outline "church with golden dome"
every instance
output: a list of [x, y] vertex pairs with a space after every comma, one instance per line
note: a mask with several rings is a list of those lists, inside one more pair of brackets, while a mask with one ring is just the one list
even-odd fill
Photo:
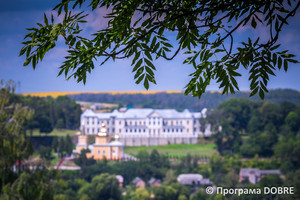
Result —
[[88, 137], [83, 130], [81, 133], [82, 134], [78, 136], [78, 143], [76, 146], [76, 153], [81, 153], [81, 150], [86, 149], [90, 150], [90, 152], [86, 153], [87, 158], [93, 158], [96, 160], [103, 160], [104, 158], [107, 160], [122, 160], [124, 156], [124, 146], [119, 140], [119, 136], [117, 135], [114, 136], [114, 140], [112, 140], [112, 136], [107, 134], [106, 127], [104, 123], [103, 123], [101, 127], [100, 132], [95, 135], [95, 143], [93, 144], [88, 144]]

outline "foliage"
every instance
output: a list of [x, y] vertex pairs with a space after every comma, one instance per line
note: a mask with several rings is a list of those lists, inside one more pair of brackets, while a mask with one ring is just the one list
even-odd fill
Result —
[[295, 136], [293, 137], [284, 139], [274, 146], [275, 156], [281, 160], [281, 170], [284, 172], [289, 172], [294, 171], [299, 169], [300, 163], [300, 156], [299, 158], [300, 152], [300, 136]]
[[137, 188], [136, 190], [136, 194], [137, 200], [148, 200], [150, 199], [150, 195], [148, 191], [146, 189], [142, 188]]
[[10, 103], [9, 100], [10, 95], [14, 92], [14, 82], [9, 82], [5, 83], [2, 81], [0, 81], [0, 172], [1, 180], [0, 184], [1, 188], [5, 185], [14, 181], [17, 176], [16, 171], [20, 173], [23, 168], [21, 164], [24, 160], [28, 158], [33, 152], [32, 147], [28, 140], [25, 139], [24, 133], [24, 129], [23, 124], [32, 117], [33, 111], [27, 107], [23, 107], [22, 105], [18, 104]]
[[[94, 62], [99, 58], [102, 65], [109, 60], [132, 58], [132, 70], [135, 74], [134, 78], [137, 84], [143, 82], [144, 88], [149, 89], [149, 82], [156, 84], [154, 73], [156, 69], [153, 63], [155, 59], [162, 59], [171, 60], [177, 56], [180, 51], [189, 56], [183, 62], [194, 66], [194, 72], [190, 74], [191, 79], [186, 88], [185, 93], [200, 97], [205, 91], [211, 80], [216, 80], [223, 93], [235, 93], [239, 88], [235, 77], [242, 76], [237, 72], [239, 68], [245, 68], [249, 73], [251, 96], [257, 93], [263, 100], [270, 76], [275, 76], [274, 72], [282, 68], [287, 72], [289, 63], [297, 63], [293, 54], [289, 54], [287, 50], [280, 51], [278, 40], [281, 32], [288, 20], [295, 15], [300, 5], [300, 1], [269, 1], [265, 2], [259, 1], [252, 2], [238, 1], [215, 1], [211, 0], [203, 1], [129, 1], [125, 0], [117, 1], [106, 1], [94, 0], [88, 1], [74, 0], [61, 1], [53, 10], [57, 11], [58, 19], [62, 14], [64, 17], [62, 22], [55, 22], [53, 12], [50, 17], [44, 14], [44, 24], [37, 23], [38, 28], [28, 28], [29, 32], [25, 37], [24, 46], [20, 51], [20, 55], [26, 55], [24, 66], [32, 64], [33, 68], [44, 58], [45, 54], [56, 46], [60, 37], [63, 39], [69, 50], [64, 62], [60, 67], [59, 75], [64, 74], [67, 79], [73, 77], [79, 82], [86, 82], [87, 73], [91, 72], [95, 67]], [[86, 15], [85, 6], [94, 13], [98, 9], [105, 9], [109, 12], [104, 17], [109, 19], [107, 26], [93, 33], [91, 37], [85, 38], [81, 32]], [[264, 40], [256, 36], [246, 34], [247, 39], [238, 40], [235, 34], [237, 30], [246, 27], [256, 33], [260, 27], [264, 27], [268, 39]], [[175, 48], [169, 40], [174, 33], [176, 34]], [[78, 9], [83, 11], [78, 13]]]
[[299, 107], [294, 104], [286, 102], [279, 104], [268, 102], [256, 102], [243, 99], [231, 99], [221, 104], [216, 109], [208, 114], [207, 120], [211, 123], [216, 134], [213, 136], [215, 140], [218, 150], [222, 154], [230, 154], [239, 153], [246, 157], [252, 157], [256, 154], [266, 157], [271, 157], [274, 153], [274, 148], [276, 144], [281, 141], [284, 141], [290, 137], [295, 135], [299, 130], [299, 120], [298, 115], [300, 114], [298, 111]]
[[25, 129], [30, 130], [31, 136], [34, 129], [39, 129], [40, 133], [50, 133], [54, 128], [77, 129], [79, 126], [81, 112], [80, 105], [76, 104], [76, 102], [65, 96], [61, 96], [54, 99], [49, 97], [45, 98], [27, 96], [15, 95], [10, 95], [10, 102], [19, 103], [25, 106], [29, 107], [35, 111], [32, 119], [25, 124]]
[[175, 189], [171, 186], [165, 186], [163, 185], [159, 187], [154, 187], [153, 190], [155, 197], [156, 200], [163, 200], [167, 199], [172, 200], [177, 200], [177, 193]]
[[21, 199], [25, 200], [44, 199], [53, 199], [53, 186], [50, 179], [55, 177], [55, 172], [53, 171], [49, 171], [41, 166], [37, 166], [36, 170], [34, 170], [26, 172], [22, 172], [18, 178], [10, 185], [10, 184], [5, 185], [3, 189], [3, 198], [6, 199]]
[[87, 184], [81, 188], [79, 192], [78, 192], [80, 196], [86, 194], [91, 200], [104, 199], [118, 200], [121, 199], [121, 192], [119, 188], [119, 184], [117, 179], [113, 176], [106, 173], [93, 177], [93, 179], [91, 183]]
[[[71, 138], [68, 134], [66, 138], [62, 137], [59, 139], [58, 140], [58, 144], [56, 146], [57, 148], [55, 149], [53, 145], [53, 147], [55, 151], [59, 154], [60, 154], [61, 157], [65, 156], [66, 154], [70, 156], [72, 154], [73, 148], [73, 143]], [[56, 142], [55, 140], [54, 142]]]
[[52, 153], [51, 149], [52, 151], [51, 147], [41, 146], [40, 146], [38, 151], [40, 155], [40, 157], [45, 159], [47, 160], [51, 160], [52, 158], [51, 151]]

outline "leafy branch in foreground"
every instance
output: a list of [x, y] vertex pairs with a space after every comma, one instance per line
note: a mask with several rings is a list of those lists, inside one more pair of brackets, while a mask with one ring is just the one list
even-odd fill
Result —
[[[200, 97], [205, 91], [211, 80], [216, 80], [223, 93], [234, 93], [239, 89], [236, 77], [241, 75], [236, 71], [242, 67], [249, 71], [251, 96], [257, 93], [263, 100], [270, 76], [275, 76], [275, 71], [283, 68], [287, 72], [289, 63], [297, 63], [298, 61], [294, 59], [295, 55], [289, 54], [287, 50], [279, 51], [279, 44], [278, 39], [284, 25], [288, 25], [287, 20], [295, 15], [300, 5], [300, 0], [233, 1], [219, 0], [190, 1], [182, 0], [159, 1], [153, 0], [144, 0], [140, 1], [128, 0], [115, 1], [109, 0], [63, 0], [54, 8], [58, 15], [64, 15], [63, 21], [55, 24], [53, 14], [50, 20], [44, 14], [44, 24], [37, 23], [38, 28], [29, 28], [29, 32], [25, 37], [24, 47], [20, 50], [20, 55], [26, 54], [25, 66], [31, 63], [34, 69], [37, 63], [42, 60], [45, 54], [57, 44], [59, 35], [63, 38], [69, 50], [64, 62], [60, 67], [59, 75], [64, 74], [67, 79], [73, 77], [79, 82], [86, 83], [86, 74], [94, 69], [94, 62], [99, 58], [101, 65], [110, 60], [132, 58], [133, 70], [137, 84], [143, 82], [145, 88], [149, 89], [149, 82], [156, 84], [154, 73], [156, 69], [153, 63], [153, 58], [171, 60], [175, 58], [180, 51], [188, 55], [183, 63], [191, 64], [194, 68], [190, 81], [186, 86], [185, 94], [191, 94]], [[93, 11], [102, 8], [112, 11], [105, 16], [109, 20], [107, 27], [92, 34], [91, 40], [82, 36], [80, 25], [87, 22], [83, 19], [87, 16], [84, 11], [74, 14], [77, 10], [85, 10], [86, 6]], [[268, 29], [268, 39], [263, 41], [258, 37], [250, 36], [246, 33], [247, 39], [238, 43], [234, 47], [235, 31], [246, 26], [257, 32], [258, 26]], [[175, 47], [170, 43], [171, 31], [177, 34]]]

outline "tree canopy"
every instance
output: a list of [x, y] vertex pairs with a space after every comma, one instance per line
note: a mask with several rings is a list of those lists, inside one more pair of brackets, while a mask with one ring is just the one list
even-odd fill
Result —
[[[100, 61], [101, 65], [111, 60], [131, 58], [134, 76], [137, 84], [142, 83], [147, 90], [150, 83], [156, 84], [155, 73], [156, 68], [152, 62], [156, 59], [172, 60], [181, 53], [187, 54], [182, 62], [194, 66], [194, 72], [190, 74], [190, 80], [185, 89], [185, 94], [201, 97], [212, 80], [216, 81], [223, 93], [235, 93], [239, 88], [236, 78], [242, 75], [237, 72], [241, 68], [245, 68], [249, 73], [251, 96], [258, 93], [260, 97], [264, 98], [270, 76], [274, 76], [276, 71], [282, 68], [287, 72], [289, 63], [297, 63], [295, 56], [280, 48], [279, 38], [284, 26], [288, 25], [288, 20], [295, 15], [300, 5], [300, 0], [231, 1], [221, 0], [201, 0], [196, 1], [178, 0], [143, 0], [139, 1], [129, 0], [116, 1], [112, 0], [63, 0], [54, 8], [56, 12], [50, 16], [44, 15], [44, 22], [33, 28], [28, 28], [29, 32], [25, 37], [24, 46], [20, 51], [20, 55], [26, 55], [24, 66], [31, 64], [35, 68], [38, 62], [42, 61], [46, 53], [55, 47], [59, 38], [63, 39], [68, 48], [68, 54], [60, 67], [59, 75], [64, 74], [67, 79], [73, 77], [79, 82], [85, 83], [87, 75], [94, 69], [96, 60]], [[82, 34], [83, 24], [87, 15], [98, 9], [106, 9], [108, 13], [104, 17], [109, 19], [107, 26], [86, 37]], [[258, 34], [251, 35], [247, 30], [242, 37], [237, 38], [235, 33], [244, 26], [256, 33], [262, 28], [268, 37], [261, 39]], [[176, 41], [171, 43], [171, 33], [176, 35]], [[64, 15], [62, 22], [57, 19]]]

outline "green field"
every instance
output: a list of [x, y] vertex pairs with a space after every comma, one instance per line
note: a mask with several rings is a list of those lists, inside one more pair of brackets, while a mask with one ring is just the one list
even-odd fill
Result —
[[[61, 129], [55, 129], [50, 133], [46, 134], [44, 133], [40, 133], [38, 129], [36, 129], [35, 131], [34, 129], [32, 136], [57, 136], [64, 137], [68, 135], [69, 134], [71, 136], [75, 136], [78, 131], [78, 130]], [[28, 131], [26, 133], [29, 137], [30, 133], [29, 131]]]
[[205, 144], [173, 144], [157, 146], [147, 146], [129, 147], [125, 147], [125, 153], [132, 155], [136, 155], [139, 151], [145, 150], [151, 153], [152, 150], [155, 149], [160, 153], [163, 154], [167, 154], [171, 157], [181, 157], [186, 156], [189, 152], [191, 155], [195, 155], [209, 157], [214, 153], [218, 151], [215, 150], [216, 145], [211, 143], [207, 143]]

